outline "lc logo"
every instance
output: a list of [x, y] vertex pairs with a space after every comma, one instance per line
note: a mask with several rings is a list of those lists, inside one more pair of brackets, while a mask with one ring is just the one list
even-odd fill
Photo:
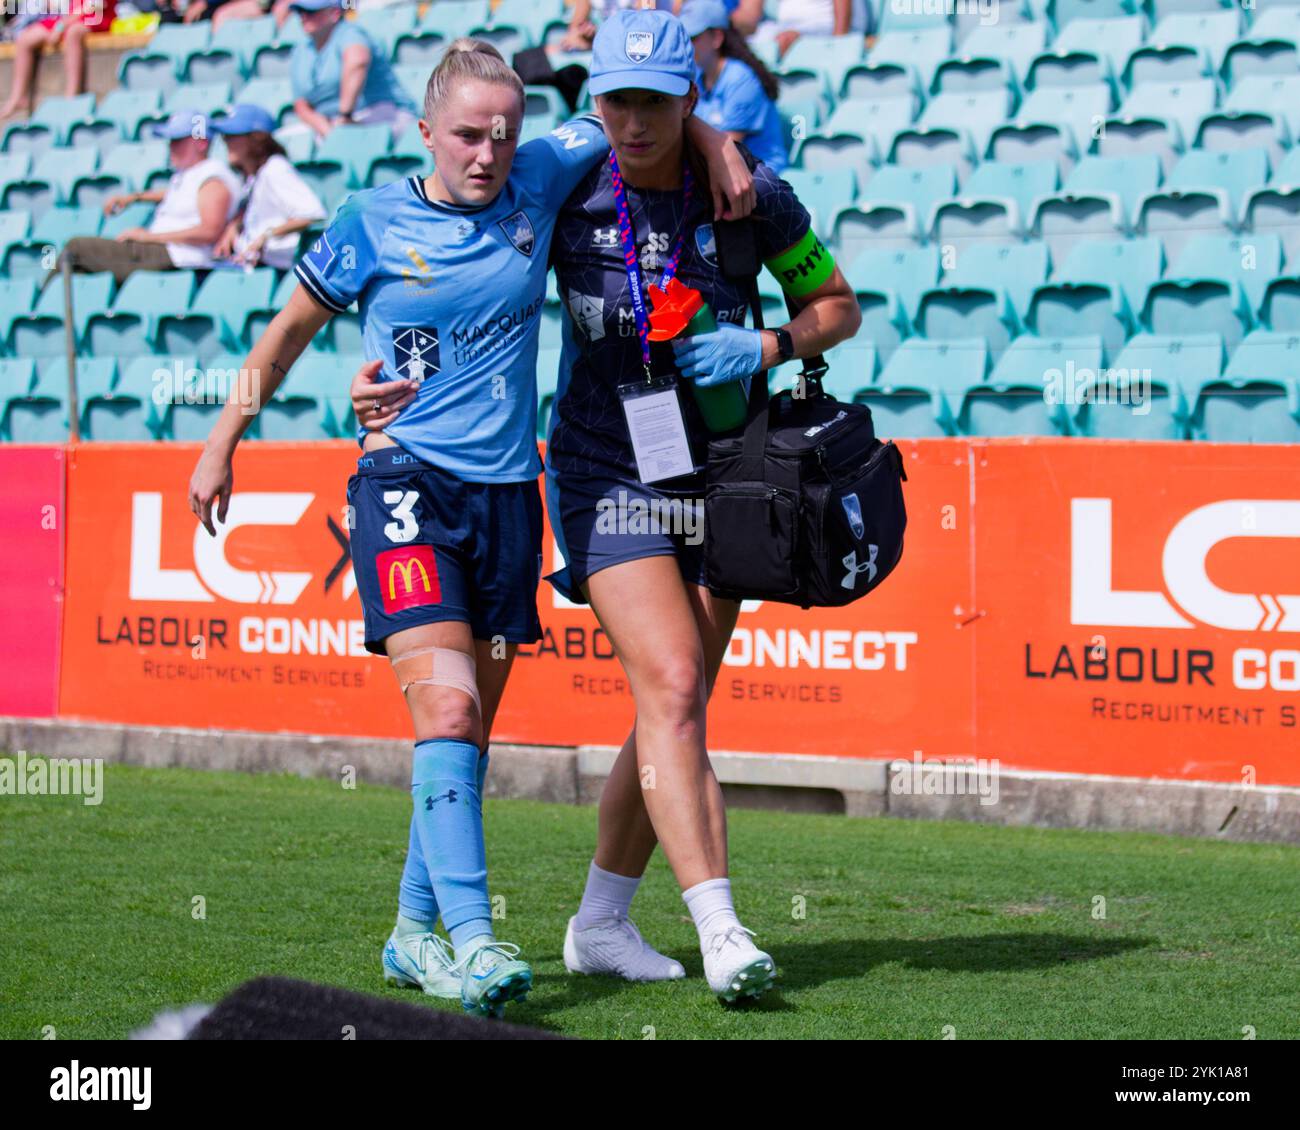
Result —
[[1300, 538], [1300, 500], [1222, 500], [1197, 508], [1180, 519], [1166, 538], [1162, 558], [1163, 579], [1171, 601], [1160, 591], [1115, 590], [1112, 586], [1112, 543], [1111, 498], [1075, 498], [1071, 500], [1071, 622], [1075, 624], [1178, 628], [1195, 627], [1179, 610], [1205, 624], [1231, 630], [1300, 632], [1300, 594], [1241, 594], [1221, 589], [1210, 580], [1204, 565], [1214, 545], [1231, 538]]
[[[216, 524], [216, 537], [210, 537], [201, 525], [195, 525], [192, 553], [195, 569], [161, 567], [162, 519], [162, 493], [139, 492], [132, 494], [132, 513], [129, 592], [131, 600], [191, 602], [213, 602], [218, 598], [238, 603], [294, 604], [314, 576], [309, 572], [247, 570], [236, 567], [226, 558], [225, 546], [231, 531], [243, 526], [295, 526], [315, 497], [310, 492], [245, 492], [232, 494], [225, 524]], [[343, 579], [342, 594], [346, 600], [355, 590], [355, 579], [349, 567]]]

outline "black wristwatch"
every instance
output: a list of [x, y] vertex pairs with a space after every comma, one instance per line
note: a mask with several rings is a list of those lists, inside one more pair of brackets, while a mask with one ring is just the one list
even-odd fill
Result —
[[777, 340], [779, 359], [778, 363], [784, 363], [794, 358], [794, 348], [792, 338], [789, 332], [782, 328], [771, 328]]

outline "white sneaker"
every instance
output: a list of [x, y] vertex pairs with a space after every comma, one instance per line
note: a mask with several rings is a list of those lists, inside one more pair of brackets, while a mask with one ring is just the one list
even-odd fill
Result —
[[687, 975], [681, 963], [658, 952], [646, 942], [630, 919], [622, 916], [602, 920], [583, 930], [575, 929], [576, 916], [569, 919], [563, 946], [563, 955], [566, 968], [572, 973], [604, 973], [616, 975], [630, 981], [655, 981], [681, 979]]
[[723, 1001], [731, 1002], [743, 997], [753, 998], [774, 987], [777, 972], [773, 959], [750, 942], [753, 932], [737, 924], [725, 927], [707, 936], [701, 943], [706, 978], [713, 992]]
[[461, 977], [453, 971], [454, 957], [448, 943], [434, 932], [399, 937], [394, 929], [383, 951], [382, 966], [385, 981], [420, 988], [431, 996], [449, 999], [461, 996]]

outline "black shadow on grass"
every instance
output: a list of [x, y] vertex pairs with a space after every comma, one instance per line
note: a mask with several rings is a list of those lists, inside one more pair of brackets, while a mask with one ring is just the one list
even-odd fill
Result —
[[782, 972], [781, 983], [788, 988], [804, 988], [839, 979], [861, 977], [876, 966], [897, 962], [914, 970], [977, 973], [1043, 969], [1080, 961], [1097, 961], [1156, 944], [1157, 939], [1145, 937], [1098, 937], [1079, 934], [1039, 932], [991, 934], [979, 936], [963, 935], [922, 939], [839, 940], [820, 943], [803, 943], [773, 947], [773, 954]]

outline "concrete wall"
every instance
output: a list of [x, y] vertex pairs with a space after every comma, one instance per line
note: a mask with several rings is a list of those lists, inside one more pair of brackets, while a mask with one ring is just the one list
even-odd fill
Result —
[[[729, 805], [911, 819], [960, 819], [992, 824], [1156, 832], [1233, 840], [1300, 843], [1300, 789], [1004, 771], [983, 782], [997, 791], [928, 792], [945, 784], [943, 774], [917, 774], [913, 766], [844, 758], [719, 752], [710, 756]], [[287, 772], [302, 776], [338, 777], [345, 766], [354, 766], [358, 780], [404, 788], [409, 784], [410, 743], [400, 741], [136, 727], [55, 720], [0, 718], [0, 749], [52, 756], [77, 756], [152, 767], [176, 766], [249, 772]], [[487, 795], [572, 804], [594, 804], [617, 753], [613, 748], [493, 745]]]

